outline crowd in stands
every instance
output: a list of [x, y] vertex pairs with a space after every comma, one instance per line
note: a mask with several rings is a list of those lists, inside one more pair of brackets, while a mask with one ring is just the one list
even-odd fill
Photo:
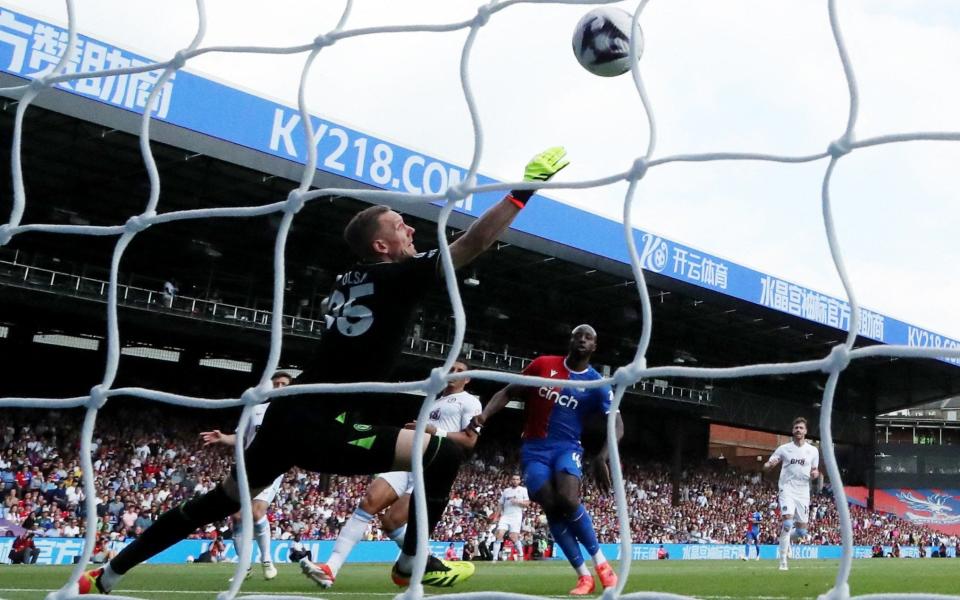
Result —
[[[92, 455], [102, 540], [136, 537], [163, 512], [193, 495], [212, 489], [228, 469], [233, 459], [228, 449], [202, 449], [197, 434], [207, 426], [228, 428], [218, 417], [185, 417], [157, 406], [139, 406], [106, 410], [97, 421]], [[628, 464], [625, 474], [633, 541], [649, 543], [742, 543], [749, 514], [758, 509], [765, 515], [761, 542], [774, 544], [779, 533], [775, 479], [712, 462], [684, 470], [677, 505], [671, 505], [672, 488], [668, 469], [658, 464]], [[8, 412], [0, 426], [0, 517], [33, 532], [38, 537], [77, 537], [85, 534], [85, 506], [78, 455], [81, 412], [16, 410]], [[275, 539], [333, 539], [352, 513], [370, 480], [369, 476], [326, 476], [294, 470], [288, 473], [278, 498], [268, 512]], [[489, 539], [497, 517], [499, 494], [518, 467], [516, 449], [505, 455], [503, 445], [489, 445], [463, 466], [452, 492], [449, 507], [433, 536], [437, 539], [467, 541], [472, 545]], [[855, 545], [927, 545], [956, 547], [958, 540], [893, 516], [851, 505]], [[830, 494], [813, 496], [809, 544], [840, 544], [838, 515]], [[599, 539], [604, 542], [619, 541], [614, 498], [587, 485], [583, 500], [592, 514]], [[539, 546], [548, 535], [545, 517], [536, 505], [525, 512], [524, 532], [526, 545]], [[193, 537], [229, 537], [229, 524], [223, 521], [193, 533]], [[374, 521], [368, 539], [386, 539]]]

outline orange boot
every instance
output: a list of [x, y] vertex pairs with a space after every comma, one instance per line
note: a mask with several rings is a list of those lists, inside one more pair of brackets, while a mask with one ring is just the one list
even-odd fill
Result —
[[596, 566], [596, 572], [601, 584], [604, 589], [612, 588], [616, 587], [618, 580], [617, 574], [613, 569], [609, 562], [605, 562]]
[[578, 578], [577, 584], [569, 593], [569, 595], [588, 595], [593, 593], [595, 589], [595, 582], [592, 575], [583, 575]]

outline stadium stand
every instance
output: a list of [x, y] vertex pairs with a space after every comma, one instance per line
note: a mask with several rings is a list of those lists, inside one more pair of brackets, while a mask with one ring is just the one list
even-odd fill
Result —
[[[230, 463], [225, 451], [199, 451], [197, 417], [164, 406], [119, 406], [104, 412], [98, 425], [94, 463], [104, 535], [117, 539], [136, 536], [161, 512], [187, 496], [211, 488]], [[668, 467], [655, 463], [637, 463], [634, 456], [625, 471], [635, 541], [651, 543], [741, 543], [747, 515], [758, 507], [765, 515], [763, 543], [775, 543], [777, 518], [775, 482], [717, 461], [702, 462], [683, 471], [675, 505]], [[77, 450], [78, 422], [69, 412], [15, 410], [0, 428], [0, 479], [3, 491], [0, 519], [35, 532], [37, 536], [76, 537], [83, 535], [83, 495], [79, 485]], [[284, 482], [279, 498], [268, 513], [276, 539], [333, 539], [362, 496], [369, 477], [324, 477], [292, 470]], [[493, 525], [490, 519], [506, 479], [517, 467], [515, 445], [486, 443], [462, 470], [453, 490], [451, 505], [436, 531], [436, 538], [453, 541], [485, 541]], [[874, 511], [852, 504], [856, 545], [918, 544], [956, 546], [957, 536], [906, 521], [892, 513]], [[838, 515], [829, 494], [814, 499], [810, 544], [839, 544]], [[612, 496], [599, 495], [589, 486], [585, 494], [601, 541], [616, 542], [617, 530]], [[524, 515], [525, 544], [549, 538], [542, 512], [536, 506]], [[191, 537], [229, 537], [228, 523], [217, 523]], [[386, 539], [376, 521], [369, 532], [369, 539]]]

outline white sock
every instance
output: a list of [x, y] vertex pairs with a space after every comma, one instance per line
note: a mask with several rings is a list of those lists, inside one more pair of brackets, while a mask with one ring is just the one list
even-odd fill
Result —
[[261, 553], [260, 558], [263, 563], [272, 563], [270, 549], [271, 535], [269, 521], [265, 515], [261, 520], [256, 522], [254, 526], [254, 534]]
[[341, 529], [335, 543], [333, 551], [326, 563], [335, 576], [354, 547], [360, 540], [374, 517], [358, 507]]
[[779, 550], [780, 552], [780, 559], [782, 563], [787, 563], [787, 550], [789, 546], [790, 542], [790, 531], [787, 532], [782, 532], [780, 538]]
[[401, 552], [397, 560], [397, 566], [400, 571], [406, 573], [412, 572], [413, 566], [413, 562], [415, 557]]
[[587, 567], [586, 568], [586, 563], [582, 563], [579, 567], [576, 568], [576, 573], [577, 571], [578, 576], [582, 577], [583, 576], [591, 576], [589, 571]]
[[600, 565], [607, 562], [607, 560], [601, 549], [598, 548], [598, 552], [592, 556], [594, 564], [595, 567], [601, 566]]
[[122, 575], [115, 573], [112, 568], [109, 562], [104, 566], [102, 574], [100, 577], [100, 582], [106, 591], [111, 591], [121, 579]]
[[402, 551], [404, 537], [406, 530], [406, 525], [403, 525], [387, 533], [388, 537], [397, 544]]
[[493, 553], [493, 561], [498, 561], [500, 558], [500, 553], [502, 542], [500, 541], [494, 541], [492, 555]]

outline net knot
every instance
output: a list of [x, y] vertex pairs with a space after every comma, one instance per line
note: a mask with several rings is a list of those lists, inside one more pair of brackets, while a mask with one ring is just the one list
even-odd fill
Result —
[[298, 189], [293, 189], [288, 195], [284, 211], [291, 214], [297, 214], [303, 207], [306, 200], [303, 192]]
[[320, 49], [329, 46], [333, 45], [335, 39], [330, 36], [326, 34], [321, 34], [316, 36], [314, 40], [314, 45], [316, 49]]
[[473, 27], [481, 27], [485, 26], [488, 22], [492, 13], [491, 7], [484, 5], [480, 5], [477, 10], [477, 15], [473, 21]]
[[838, 372], [844, 370], [849, 364], [851, 359], [849, 350], [845, 344], [840, 344], [833, 347], [821, 371], [825, 373]]
[[108, 399], [106, 393], [107, 389], [101, 383], [91, 388], [89, 399], [86, 405], [90, 408], [98, 410], [104, 406]]
[[458, 202], [464, 200], [469, 194], [467, 182], [452, 185], [446, 190], [445, 195], [446, 199], [450, 202]]
[[129, 218], [125, 226], [126, 233], [138, 233], [148, 228], [151, 224], [149, 220], [156, 213], [146, 213], [141, 215], [135, 215]]
[[828, 152], [831, 157], [835, 159], [839, 158], [849, 153], [852, 150], [849, 138], [845, 136], [830, 143], [828, 147]]
[[173, 58], [169, 62], [169, 68], [176, 70], [182, 69], [185, 65], [187, 60], [186, 53], [184, 50], [180, 50], [175, 53]]
[[629, 180], [638, 180], [644, 177], [649, 167], [648, 162], [644, 156], [635, 160], [630, 169], [628, 174]]
[[249, 388], [242, 394], [241, 399], [246, 406], [260, 404], [264, 398], [262, 389], [258, 386]]
[[618, 368], [614, 373], [614, 377], [613, 377], [615, 385], [623, 387], [630, 386], [637, 382], [641, 377], [641, 373], [644, 367], [639, 364], [634, 364], [632, 363]]
[[438, 367], [431, 370], [429, 379], [427, 381], [427, 386], [425, 390], [428, 395], [439, 396], [443, 389], [446, 388], [447, 384], [446, 376], [447, 372], [443, 367]]
[[29, 89], [35, 92], [39, 92], [46, 88], [47, 84], [44, 77], [43, 77], [32, 80], [29, 84]]
[[4, 246], [11, 240], [13, 236], [12, 227], [8, 224], [0, 225], [0, 246]]

